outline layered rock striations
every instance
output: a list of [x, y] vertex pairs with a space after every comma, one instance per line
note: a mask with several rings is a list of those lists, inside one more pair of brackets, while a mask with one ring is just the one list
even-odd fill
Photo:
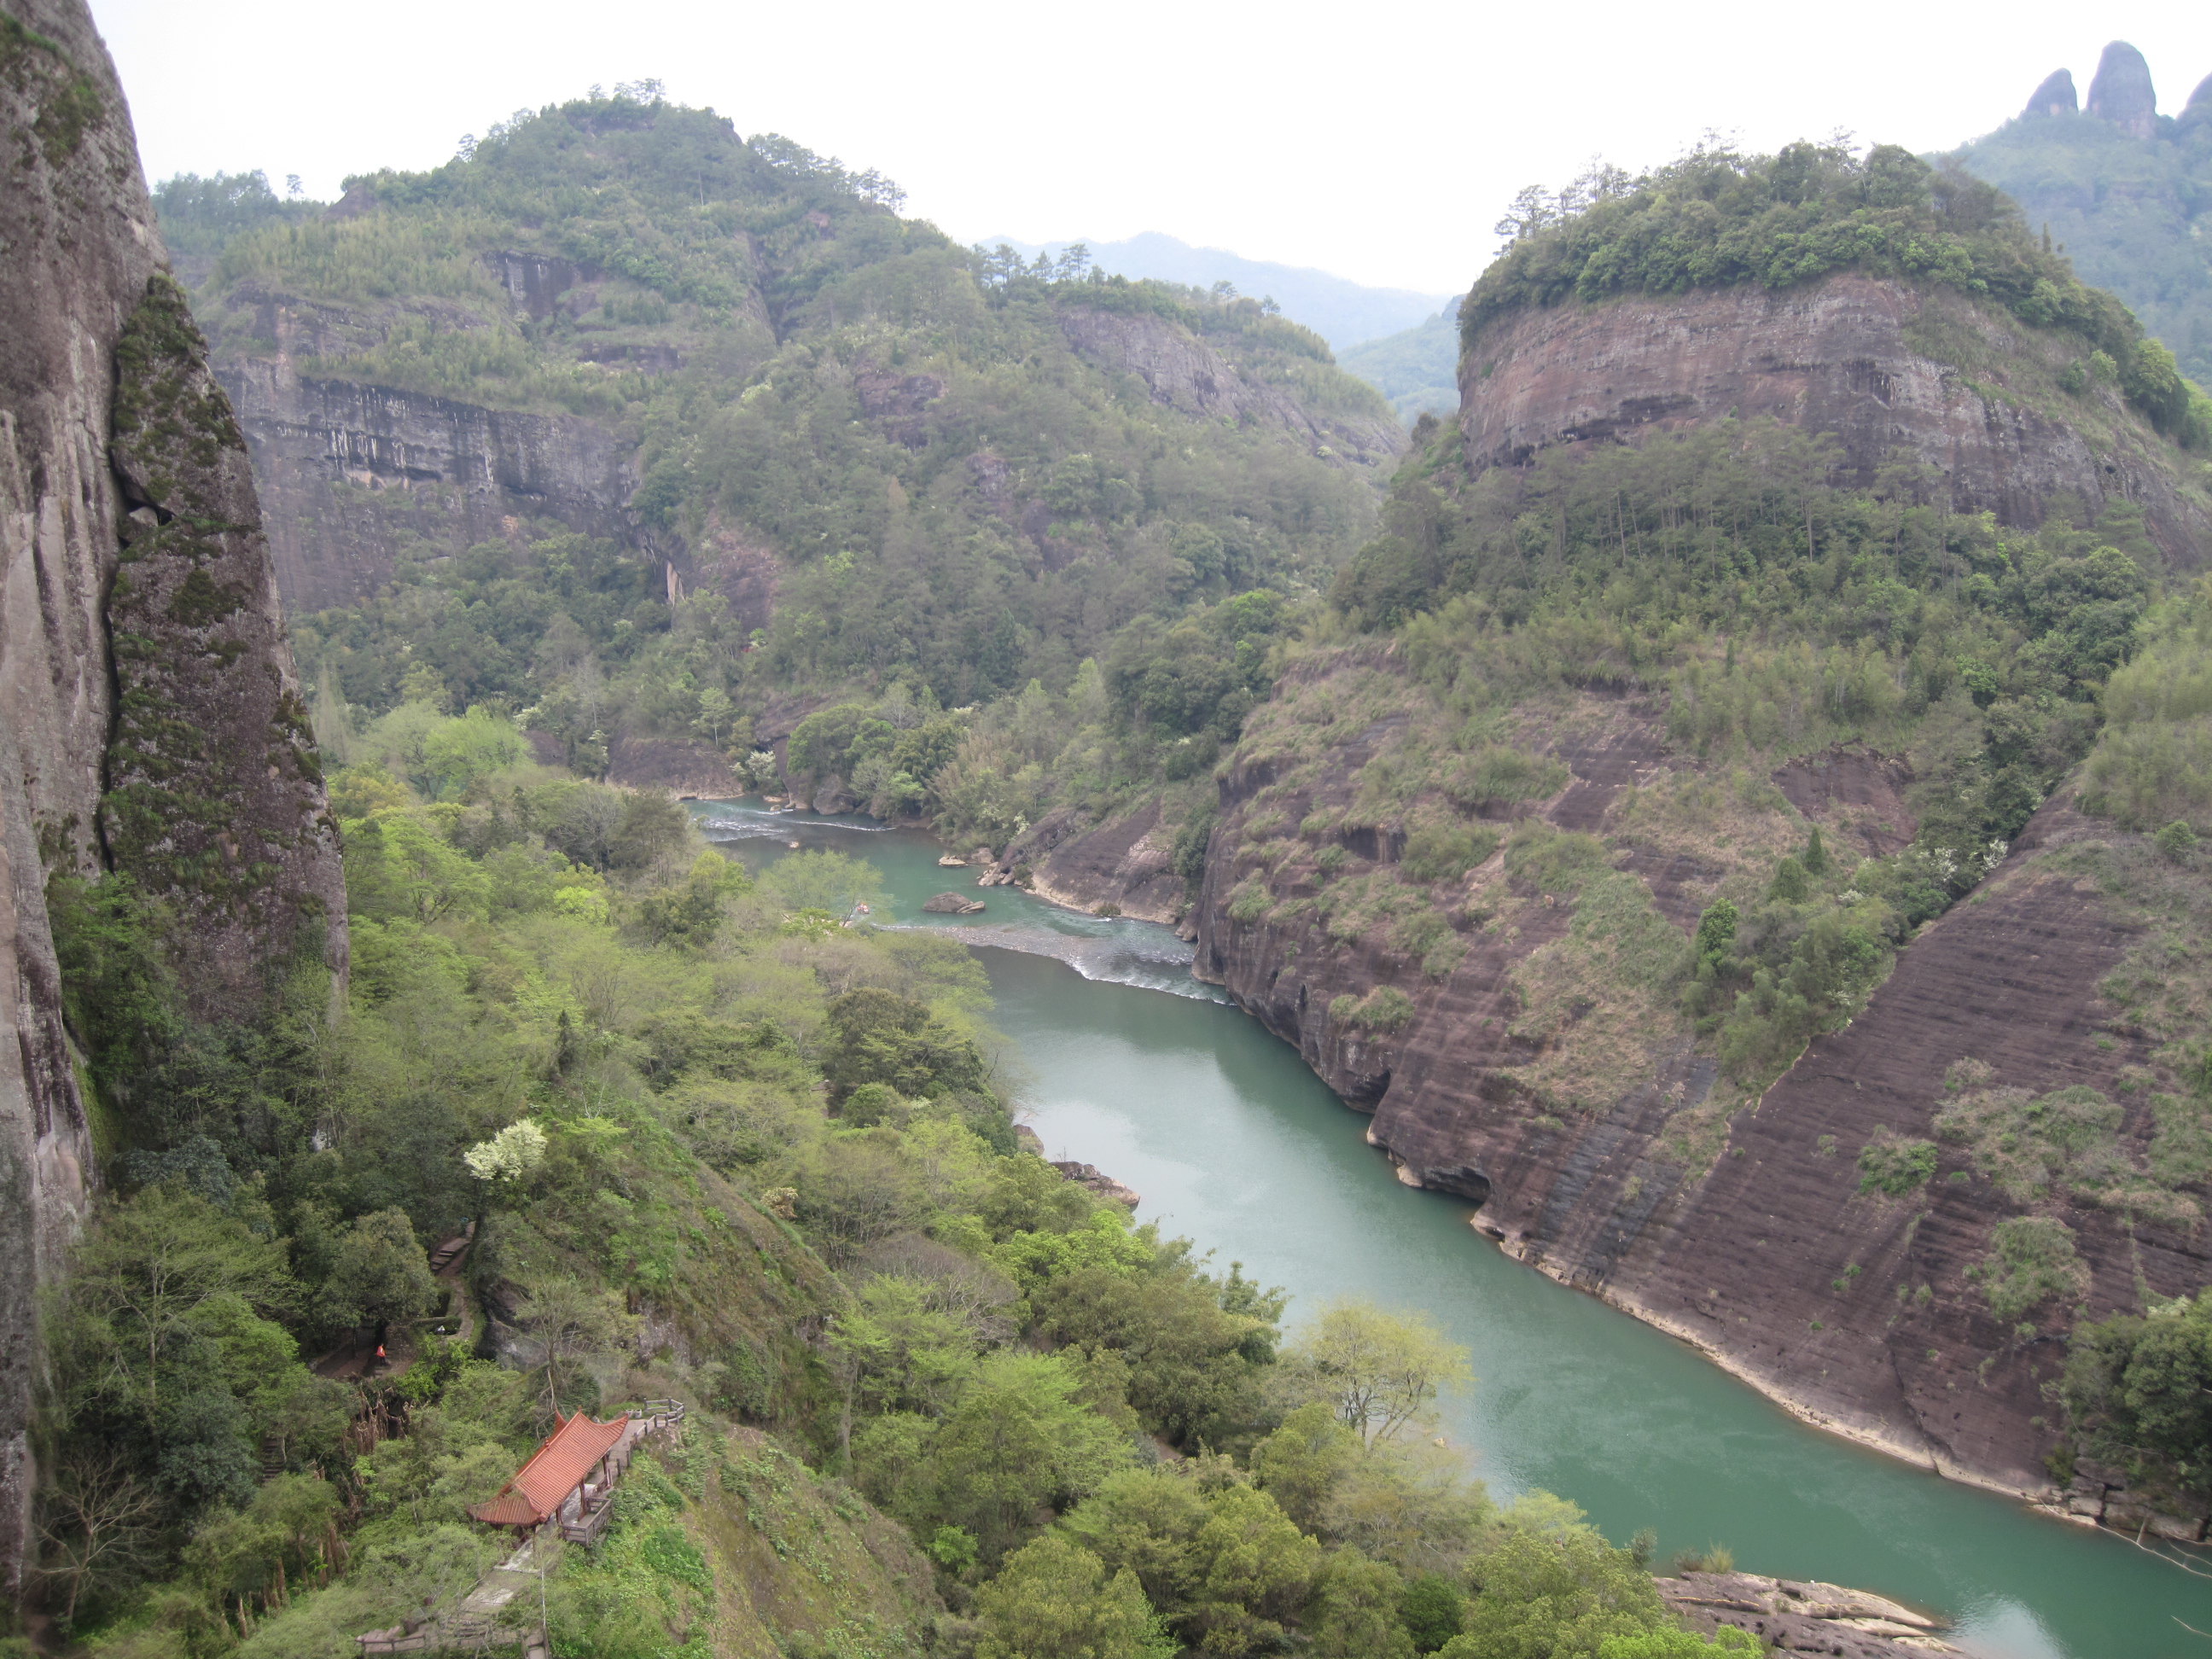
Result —
[[[2212, 536], [2193, 462], [2106, 389], [2061, 390], [2057, 374], [2081, 341], [2031, 330], [1968, 297], [1845, 271], [1779, 292], [1753, 286], [1504, 310], [1467, 339], [1458, 444], [1430, 451], [1396, 538], [1371, 551], [1413, 568], [1451, 502], [1524, 501], [1511, 536], [1484, 544], [1471, 592], [1397, 633], [1297, 656], [1218, 773], [1219, 808], [1194, 908], [1197, 969], [1285, 1040], [1357, 1110], [1406, 1182], [1469, 1200], [1475, 1225], [1514, 1256], [1680, 1336], [1807, 1419], [1952, 1476], [2197, 1537], [2204, 1513], [2156, 1516], [2109, 1471], [2089, 1471], [2066, 1493], [2054, 1391], [2071, 1325], [2197, 1290], [2212, 1273], [2205, 1167], [2165, 1154], [2186, 1090], [2171, 1030], [2107, 995], [2160, 959], [2155, 854], [2055, 789], [1968, 898], [1918, 931], [1844, 1024], [1756, 1077], [1682, 1001], [1703, 914], [1718, 894], [1758, 904], [1818, 828], [1840, 872], [1903, 853], [1945, 799], [1908, 756], [1804, 737], [1720, 758], [1672, 702], [1750, 649], [1815, 650], [1783, 623], [1716, 624], [1732, 641], [1680, 640], [1688, 667], [1670, 679], [1609, 593], [1588, 611], [1516, 585], [1569, 556], [1554, 471], [1516, 496], [1510, 473], [1547, 448], [1588, 452], [1729, 419], [1765, 417], [1833, 441], [1837, 483], [1898, 490], [1896, 461], [1938, 483], [1929, 520], [1985, 511], [2003, 526], [2072, 525], [2119, 505], [2184, 572], [2207, 562]], [[1999, 1121], [2029, 1122], [2053, 1100], [2083, 1115], [2083, 1160], [2030, 1178], [2004, 1164]], [[1638, 580], [1636, 514], [1680, 509], [1620, 504], [1617, 582]], [[1517, 635], [1499, 613], [1533, 604], [1544, 621]], [[1960, 695], [1946, 719], [1980, 730], [1981, 713]], [[1824, 903], [1863, 902], [1838, 873]]]
[[511, 535], [522, 520], [550, 520], [585, 534], [621, 540], [635, 538], [637, 527], [624, 509], [636, 483], [630, 449], [605, 428], [580, 417], [491, 409], [452, 398], [326, 375], [303, 375], [282, 356], [233, 359], [217, 370], [247, 441], [265, 511], [275, 568], [287, 606], [302, 614], [358, 602], [391, 582], [402, 549], [439, 556]]
[[38, 1289], [56, 1273], [94, 1181], [87, 1114], [68, 1032], [45, 896], [50, 878], [121, 867], [179, 916], [187, 985], [203, 1016], [236, 1014], [256, 1003], [267, 967], [310, 957], [342, 971], [346, 936], [336, 843], [288, 651], [243, 446], [166, 266], [119, 86], [82, 0], [8, 0], [0, 9], [0, 101], [8, 173], [0, 191], [0, 1017], [10, 1029], [0, 1036], [0, 1580], [13, 1592], [23, 1571], [33, 1468], [29, 1417], [39, 1364]]
[[2212, 550], [2212, 521], [2199, 495], [2178, 487], [2169, 452], [2126, 416], [2116, 392], [2100, 386], [2078, 398], [2057, 390], [2079, 343], [2037, 331], [1961, 295], [1846, 272], [1782, 290], [1745, 286], [1522, 310], [1495, 321], [1471, 343], [1461, 365], [1462, 425], [1469, 459], [1479, 466], [1524, 464], [1542, 448], [1624, 441], [1724, 417], [1767, 417], [1838, 439], [1844, 479], [1864, 486], [1898, 459], [1933, 470], [1954, 511], [1991, 511], [2004, 523], [2033, 526], [2062, 501], [2098, 513], [2114, 498], [2137, 501], [2168, 556], [2197, 564]]
[[[1353, 883], [1404, 858], [1406, 836], [1359, 811], [1360, 770], [1388, 752], [1406, 721], [1386, 714], [1310, 769], [1268, 755], [1267, 730], [1230, 765], [1198, 904], [1196, 969], [1292, 1046], [1349, 1105], [1372, 1116], [1366, 1137], [1398, 1164], [1401, 1181], [1470, 1200], [1475, 1226], [1515, 1257], [1681, 1337], [1808, 1419], [1950, 1476], [2051, 1500], [2056, 1413], [2047, 1393], [2063, 1360], [2063, 1326], [2018, 1326], [1993, 1314], [1985, 1288], [1996, 1227], [2022, 1212], [1936, 1123], [1959, 1096], [1960, 1066], [1989, 1068], [1983, 1086], [2038, 1095], [2083, 1085], [2119, 1105], [2111, 1144], [2137, 1160], [2159, 1129], [2145, 1031], [2100, 992], [2142, 929], [2101, 888], [2112, 831], [2058, 799], [2045, 806], [1975, 896], [1928, 927], [1847, 1029], [1816, 1040], [1773, 1087], [1748, 1102], [1665, 1006], [1576, 969], [1575, 906], [1513, 879], [1494, 854], [1449, 897], [1442, 972], [1425, 972], [1396, 927], [1343, 932], [1313, 905], [1323, 881]], [[1722, 805], [1702, 834], [1655, 822], [1651, 804], [1681, 788], [1708, 800], [1697, 763], [1666, 741], [1658, 703], [1583, 695], [1525, 740], [1566, 769], [1556, 793], [1503, 811], [1495, 826], [1597, 833], [1686, 949], [1708, 896], [1747, 852], [1792, 836], [1784, 800], [1841, 853], [1878, 857], [1911, 839], [1914, 828], [1898, 762], [1853, 747], [1778, 769], [1763, 806]], [[2194, 1290], [2212, 1274], [2212, 1245], [2186, 1196], [2154, 1216], [2061, 1194], [2056, 1206], [2083, 1265], [2080, 1305], [2093, 1317]], [[1279, 695], [1291, 719], [1361, 675], [1399, 682], [1406, 705], [1422, 702], [1395, 652], [1295, 672]], [[1901, 1141], [1942, 1148], [1929, 1178], [1903, 1196], [1866, 1188], [1857, 1161], [1863, 1148]], [[1337, 824], [1328, 877], [1272, 836], [1300, 822]], [[2201, 1534], [2203, 1516], [2159, 1521], [2115, 1499], [2111, 1513]], [[1385, 993], [1403, 999], [1390, 1018], [1368, 1018]]]

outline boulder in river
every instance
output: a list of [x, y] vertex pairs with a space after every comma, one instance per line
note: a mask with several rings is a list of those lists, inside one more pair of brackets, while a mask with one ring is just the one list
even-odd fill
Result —
[[935, 895], [925, 902], [921, 908], [926, 912], [935, 914], [958, 915], [970, 915], [982, 912], [987, 908], [983, 902], [969, 899], [957, 893], [948, 891]]
[[1747, 1573], [1686, 1571], [1676, 1577], [1657, 1578], [1656, 1586], [1669, 1609], [1706, 1634], [1723, 1624], [1737, 1626], [1778, 1651], [1843, 1655], [1844, 1659], [1917, 1659], [1927, 1654], [1962, 1656], [1962, 1650], [1940, 1638], [1938, 1621], [1885, 1597], [1815, 1581], [1782, 1579]]

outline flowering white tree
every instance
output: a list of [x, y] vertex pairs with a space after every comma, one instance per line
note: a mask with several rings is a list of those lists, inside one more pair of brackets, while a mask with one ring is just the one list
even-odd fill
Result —
[[471, 1146], [463, 1152], [464, 1162], [477, 1178], [489, 1183], [517, 1182], [543, 1164], [549, 1143], [545, 1133], [531, 1119], [524, 1118], [507, 1127], [490, 1139]]

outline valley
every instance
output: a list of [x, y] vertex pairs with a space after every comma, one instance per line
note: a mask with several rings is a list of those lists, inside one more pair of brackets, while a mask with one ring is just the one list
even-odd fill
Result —
[[[1667, 163], [1522, 191], [1462, 301], [1340, 354], [1293, 306], [1372, 317], [1376, 292], [1281, 270], [1287, 298], [1106, 269], [1084, 248], [963, 247], [906, 210], [898, 185], [637, 81], [514, 113], [432, 166], [356, 172], [327, 203], [247, 172], [143, 179], [126, 101], [83, 0], [0, 0], [0, 292], [22, 324], [0, 353], [0, 808], [9, 1059], [0, 1067], [0, 1642], [15, 1659], [312, 1659], [474, 1644], [544, 1659], [1148, 1659], [1299, 1650], [1319, 1659], [1672, 1659], [1766, 1650], [2057, 1659], [2179, 1650], [2212, 1533], [2212, 427], [2185, 283], [2116, 295], [2186, 237], [2203, 121], [2160, 116], [2142, 57], [2115, 42], [2081, 108], [2056, 75], [2013, 124], [1951, 158], [1836, 139], [1747, 153], [1711, 137]], [[622, 1469], [532, 1486], [555, 1439], [624, 1449]], [[2156, 212], [2127, 219], [2109, 185], [2155, 173]]]

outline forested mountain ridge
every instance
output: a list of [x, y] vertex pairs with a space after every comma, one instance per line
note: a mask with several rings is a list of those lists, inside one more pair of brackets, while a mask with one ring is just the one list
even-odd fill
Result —
[[2039, 88], [2021, 115], [1955, 151], [1958, 163], [2017, 200], [2032, 225], [2048, 230], [2086, 281], [2112, 290], [2129, 303], [2148, 330], [2176, 353], [2184, 371], [2201, 385], [2212, 384], [2212, 74], [2197, 84], [2179, 116], [2160, 116], [2149, 66], [2132, 46], [2116, 41], [2106, 48], [2086, 108], [2080, 106], [2070, 72], [2058, 70]]
[[[1461, 421], [1420, 424], [1384, 521], [1225, 758], [1194, 921], [1200, 963], [1363, 1111], [1407, 1178], [1480, 1201], [1477, 1224], [1520, 1257], [1684, 1336], [1807, 1416], [1954, 1475], [2196, 1534], [2209, 1511], [2187, 1437], [2144, 1452], [2115, 1392], [2147, 1311], [2203, 1283], [2212, 1092], [2202, 1071], [2212, 763], [2203, 744], [2205, 402], [2114, 301], [2083, 289], [1994, 193], [1881, 149], [1861, 158], [1804, 146], [1772, 158], [1700, 154], [1655, 184], [1613, 178], [1564, 205], [1546, 202], [1465, 304]], [[1820, 332], [1834, 316], [1888, 319], [1882, 355]]]
[[[1505, 1643], [1668, 1659], [1751, 1650], [1686, 1630], [1637, 1548], [1617, 1549], [1548, 1494], [1496, 1504], [1436, 1438], [1433, 1404], [1467, 1364], [1425, 1321], [1339, 1304], [1284, 1341], [1282, 1293], [1196, 1258], [1023, 1146], [1001, 1087], [981, 967], [952, 939], [842, 926], [875, 891], [869, 866], [817, 852], [750, 876], [661, 791], [622, 791], [536, 762], [494, 694], [453, 715], [434, 661], [378, 719], [329, 723], [354, 760], [325, 777], [289, 662], [240, 431], [165, 263], [113, 76], [81, 0], [0, 0], [0, 105], [9, 149], [4, 378], [10, 605], [0, 665], [9, 1019], [0, 1098], [9, 1250], [0, 1288], [5, 1650], [58, 1645], [109, 1659], [341, 1659], [374, 1650], [550, 1651], [599, 1659], [1255, 1655], [1297, 1641], [1321, 1659], [1481, 1659]], [[1109, 410], [1188, 398], [1224, 419], [1308, 407], [1214, 373], [1170, 296], [1108, 297], [1095, 340], [1149, 390], [1117, 386]], [[1228, 663], [1201, 710], [1233, 729], [1283, 603], [1253, 588], [1179, 620]], [[527, 548], [585, 617], [556, 643], [573, 672], [605, 550], [556, 531]], [[800, 749], [960, 737], [931, 719], [817, 724]], [[545, 1442], [605, 1427], [625, 1437], [590, 1486]], [[874, 706], [914, 715], [933, 687], [899, 683]], [[467, 550], [474, 581], [496, 582], [503, 544]], [[527, 582], [476, 599], [528, 609]], [[1031, 686], [1007, 732], [1056, 693]]]
[[1438, 305], [1442, 296], [1361, 284], [1319, 270], [1245, 258], [1219, 248], [1194, 246], [1158, 232], [1147, 232], [1120, 240], [1037, 243], [988, 236], [981, 245], [992, 249], [1007, 246], [1033, 261], [1041, 256], [1055, 262], [1079, 246], [1097, 266], [1136, 279], [1152, 279], [1210, 291], [1223, 283], [1246, 296], [1279, 304], [1285, 316], [1320, 334], [1340, 353], [1395, 334]]
[[741, 141], [721, 117], [666, 105], [643, 87], [516, 118], [433, 173], [361, 177], [330, 212], [308, 216], [247, 180], [173, 180], [160, 198], [168, 222], [207, 271], [196, 301], [256, 455], [307, 661], [330, 672], [332, 696], [374, 715], [402, 696], [404, 676], [456, 708], [490, 697], [529, 708], [568, 754], [612, 747], [618, 776], [652, 777], [653, 755], [727, 788], [732, 738], [781, 736], [810, 688], [905, 689], [914, 703], [975, 704], [1036, 678], [1058, 692], [1125, 623], [1258, 586], [1322, 583], [1372, 520], [1375, 474], [1403, 442], [1386, 408], [1309, 333], [1242, 301], [974, 254], [895, 213], [896, 193], [775, 137]]

